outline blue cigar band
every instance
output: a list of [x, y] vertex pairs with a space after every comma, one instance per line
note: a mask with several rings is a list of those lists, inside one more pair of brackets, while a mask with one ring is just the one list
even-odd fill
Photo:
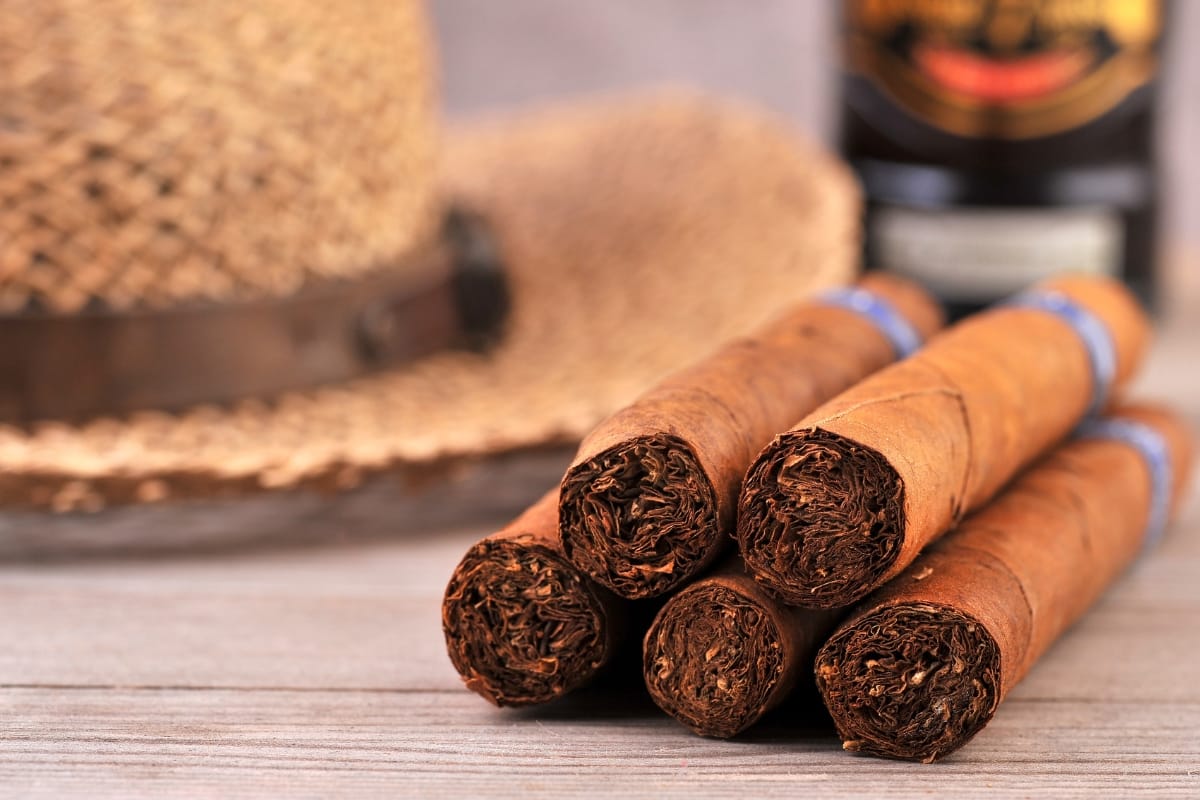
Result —
[[1114, 341], [1106, 325], [1095, 315], [1060, 292], [1048, 290], [1034, 290], [1021, 293], [1008, 300], [1005, 305], [1041, 310], [1054, 314], [1068, 323], [1076, 333], [1086, 348], [1092, 371], [1093, 383], [1092, 399], [1087, 414], [1094, 415], [1103, 408], [1115, 377], [1116, 369], [1116, 353]]
[[921, 338], [914, 327], [889, 303], [875, 294], [865, 289], [857, 287], [843, 287], [825, 291], [816, 296], [815, 300], [827, 306], [843, 308], [861, 315], [876, 326], [890, 342], [898, 358], [904, 358], [913, 354], [922, 344]]
[[1137, 450], [1144, 460], [1151, 475], [1151, 504], [1144, 541], [1146, 550], [1154, 547], [1162, 537], [1166, 527], [1171, 496], [1172, 472], [1169, 449], [1164, 439], [1159, 432], [1150, 426], [1132, 419], [1117, 417], [1100, 417], [1083, 421], [1076, 430], [1075, 437], [1086, 439], [1108, 439], [1126, 444]]

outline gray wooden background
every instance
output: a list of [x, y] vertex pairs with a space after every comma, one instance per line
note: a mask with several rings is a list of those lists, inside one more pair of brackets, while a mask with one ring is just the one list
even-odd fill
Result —
[[[804, 127], [829, 140], [837, 101], [835, 28], [837, 3], [827, 0], [471, 0], [435, 0], [432, 4], [443, 63], [443, 92], [451, 116], [645, 83], [685, 82], [753, 98], [796, 119]], [[1200, 246], [1200, 59], [1200, 1], [1175, 2], [1168, 46], [1161, 144], [1167, 179], [1166, 233], [1172, 242]]]

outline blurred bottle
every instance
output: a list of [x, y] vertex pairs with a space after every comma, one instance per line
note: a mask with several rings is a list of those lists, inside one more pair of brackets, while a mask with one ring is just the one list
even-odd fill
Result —
[[917, 277], [938, 293], [958, 316], [1050, 274], [1070, 269], [1119, 275], [1149, 304], [1156, 290], [1156, 236], [1159, 185], [1154, 150], [1156, 105], [1165, 4], [1149, 0], [849, 0], [843, 4], [844, 62], [841, 147], [863, 181], [867, 197], [865, 264]]

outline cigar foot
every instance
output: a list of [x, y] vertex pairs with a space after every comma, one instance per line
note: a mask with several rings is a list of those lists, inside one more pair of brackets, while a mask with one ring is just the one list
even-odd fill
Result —
[[900, 759], [932, 761], [961, 747], [991, 719], [999, 699], [1001, 661], [998, 643], [977, 620], [951, 607], [924, 603], [885, 606], [840, 629], [819, 651], [815, 664], [816, 680], [846, 749]]
[[880, 583], [897, 558], [902, 544], [904, 493], [902, 479], [882, 455], [847, 438], [818, 428], [784, 433], [762, 452], [748, 472], [739, 501], [737, 539], [743, 557], [762, 585], [788, 603], [809, 607], [832, 608], [849, 605]]
[[677, 437], [661, 434], [627, 440], [570, 469], [562, 482], [559, 511], [561, 543], [566, 554], [576, 566], [619, 595], [632, 599], [655, 597], [681, 585], [711, 562], [720, 549], [716, 498], [713, 487], [687, 443]]
[[549, 547], [532, 543], [532, 537], [525, 536], [507, 540], [485, 540], [470, 548], [447, 587], [443, 609], [443, 624], [449, 656], [469, 688], [498, 706], [519, 706], [547, 702], [581, 686], [593, 676], [607, 658], [607, 627], [604, 603], [596, 591], [562, 556]]
[[757, 720], [771, 701], [785, 670], [785, 644], [771, 613], [749, 597], [720, 585], [702, 584], [677, 594], [656, 618], [644, 641], [644, 677], [649, 693], [658, 706], [698, 734], [726, 738], [734, 736]]

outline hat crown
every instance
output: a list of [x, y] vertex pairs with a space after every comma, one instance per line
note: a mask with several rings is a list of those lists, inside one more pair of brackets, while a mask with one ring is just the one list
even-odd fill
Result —
[[358, 277], [400, 259], [428, 238], [436, 226], [436, 125], [427, 21], [418, 0], [203, 0], [0, 0], [0, 313], [72, 313], [95, 308], [126, 310], [288, 296], [317, 281]]

